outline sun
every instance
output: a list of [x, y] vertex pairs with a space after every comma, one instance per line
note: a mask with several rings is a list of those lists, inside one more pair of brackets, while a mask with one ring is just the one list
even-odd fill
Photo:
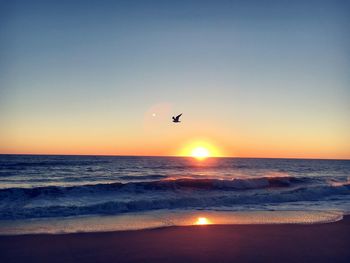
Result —
[[193, 140], [185, 142], [181, 149], [177, 155], [182, 156], [191, 157], [199, 161], [205, 160], [209, 157], [219, 157], [223, 156], [222, 152], [212, 143], [208, 140], [203, 139], [205, 140]]
[[191, 156], [199, 160], [202, 160], [208, 157], [210, 157], [210, 152], [207, 148], [200, 146], [199, 147], [195, 147], [191, 152]]

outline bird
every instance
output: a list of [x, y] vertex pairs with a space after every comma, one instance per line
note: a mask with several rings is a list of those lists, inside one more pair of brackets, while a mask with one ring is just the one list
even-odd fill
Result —
[[180, 114], [175, 117], [173, 116], [172, 118], [174, 123], [177, 123], [182, 122], [178, 119], [182, 116], [182, 113]]

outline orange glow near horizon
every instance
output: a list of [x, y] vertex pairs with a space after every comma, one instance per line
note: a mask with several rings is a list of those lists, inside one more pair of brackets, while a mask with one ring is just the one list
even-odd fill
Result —
[[194, 224], [195, 225], [207, 225], [211, 224], [210, 220], [208, 218], [204, 217], [198, 217]]
[[[224, 135], [220, 136], [212, 134], [200, 138], [189, 135], [184, 131], [179, 134], [169, 132], [175, 128], [170, 125], [162, 130], [144, 132], [144, 136], [138, 136], [139, 130], [136, 128], [129, 130], [121, 126], [121, 132], [113, 128], [101, 131], [97, 125], [94, 131], [83, 125], [71, 130], [61, 126], [46, 126], [41, 122], [33, 128], [24, 133], [25, 127], [20, 126], [20, 131], [14, 130], [9, 134], [0, 131], [0, 154], [17, 154], [92, 155], [125, 155], [148, 156], [179, 156], [190, 157], [199, 163], [199, 160], [194, 158], [192, 152], [198, 147], [206, 148], [209, 153], [209, 157], [244, 157], [267, 158], [303, 158], [326, 159], [350, 159], [349, 142], [340, 139], [336, 141], [331, 138], [322, 142], [314, 137], [305, 142], [303, 138], [284, 140], [275, 135], [272, 141], [265, 138], [242, 138], [237, 141], [238, 134], [229, 138]], [[158, 111], [156, 117], [152, 117], [152, 112], [150, 116], [156, 121], [159, 116]]]

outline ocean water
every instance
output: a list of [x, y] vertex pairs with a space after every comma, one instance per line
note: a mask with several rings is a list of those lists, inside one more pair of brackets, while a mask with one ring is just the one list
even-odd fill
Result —
[[[40, 232], [49, 232], [50, 226], [56, 225], [55, 231], [69, 231], [69, 229], [82, 229], [82, 222], [90, 222], [88, 229], [94, 229], [93, 224], [101, 225], [105, 221], [108, 229], [113, 229], [113, 222], [120, 222], [115, 224], [117, 229], [129, 229], [121, 226], [132, 218], [136, 220], [132, 229], [137, 225], [148, 226], [171, 225], [198, 214], [210, 214], [213, 218], [221, 214], [226, 216], [220, 218], [230, 218], [227, 213], [232, 214], [234, 219], [241, 217], [252, 218], [251, 222], [255, 223], [259, 217], [265, 222], [284, 222], [301, 212], [305, 222], [320, 221], [338, 220], [339, 216], [350, 212], [350, 160], [262, 159], [238, 158], [211, 158], [201, 161], [192, 158], [172, 157], [80, 156], [0, 155], [0, 233], [25, 233], [30, 228], [32, 233], [41, 228]], [[276, 215], [283, 215], [284, 220], [276, 221]], [[72, 222], [78, 222], [79, 227], [73, 227]], [[66, 222], [65, 227], [56, 222]], [[239, 222], [250, 222], [245, 219]]]

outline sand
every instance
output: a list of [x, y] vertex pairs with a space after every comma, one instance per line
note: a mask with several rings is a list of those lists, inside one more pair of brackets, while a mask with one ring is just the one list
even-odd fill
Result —
[[217, 225], [178, 227], [173, 227], [149, 230], [100, 233], [87, 233], [52, 235], [0, 236], [0, 262], [77, 262], [81, 263], [90, 262], [213, 262], [340, 262], [350, 262], [350, 216], [341, 221], [333, 223], [308, 225]]

